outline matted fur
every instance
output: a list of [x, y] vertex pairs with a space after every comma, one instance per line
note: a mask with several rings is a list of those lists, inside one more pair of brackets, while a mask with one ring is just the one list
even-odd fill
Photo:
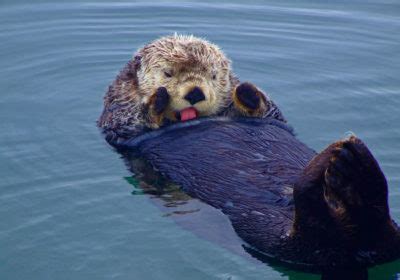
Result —
[[[283, 121], [283, 116], [273, 102], [264, 93], [258, 92], [263, 95], [261, 107], [254, 111], [245, 110], [233, 97], [235, 93], [235, 88], [239, 85], [239, 81], [232, 72], [231, 62], [219, 47], [205, 40], [192, 36], [175, 35], [163, 37], [152, 42], [139, 49], [132, 60], [127, 64], [110, 87], [104, 99], [104, 110], [98, 122], [99, 127], [106, 133], [108, 142], [112, 142], [122, 138], [132, 137], [147, 128], [155, 129], [161, 126], [166, 122], [176, 121], [176, 113], [188, 107], [194, 107], [200, 116], [224, 115], [229, 116], [254, 116], [258, 117], [273, 116]], [[161, 87], [165, 87], [170, 97], [168, 105], [162, 114], [156, 114], [153, 109], [153, 104], [155, 93]], [[200, 88], [205, 96], [205, 100], [192, 105], [183, 97], [195, 87]]]

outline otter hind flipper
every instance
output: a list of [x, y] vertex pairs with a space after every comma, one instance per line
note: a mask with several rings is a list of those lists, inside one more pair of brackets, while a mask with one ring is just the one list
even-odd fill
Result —
[[388, 203], [388, 188], [386, 180], [377, 162], [365, 144], [359, 138], [352, 137], [347, 140], [343, 141], [340, 146], [335, 149], [334, 154], [329, 161], [329, 165], [325, 172], [324, 194], [324, 198], [331, 214], [337, 224], [344, 239], [351, 242], [354, 246], [362, 248], [368, 247], [383, 238], [391, 224]]
[[[387, 261], [399, 256], [400, 238], [397, 227], [390, 217], [388, 203], [388, 187], [384, 176], [377, 162], [365, 144], [359, 138], [351, 137], [347, 139], [335, 142], [313, 158], [305, 169], [294, 187], [295, 219], [292, 230], [292, 240], [302, 240], [300, 244], [307, 244], [312, 248], [324, 248], [325, 252], [322, 259], [308, 261], [321, 263], [322, 266], [329, 266], [333, 262], [338, 262], [337, 255], [329, 252], [341, 252], [343, 265], [370, 265]], [[309, 256], [312, 260], [315, 256], [311, 252]]]
[[[325, 204], [330, 216], [340, 217], [341, 216], [351, 217], [353, 221], [361, 216], [368, 216], [369, 224], [375, 219], [383, 220], [388, 218], [389, 213], [387, 201], [388, 189], [386, 180], [377, 162], [365, 144], [359, 139], [353, 136], [348, 139], [335, 142], [314, 158], [305, 169], [295, 189], [298, 199], [298, 203], [303, 205], [305, 201], [315, 203]], [[310, 207], [310, 205], [298, 210], [303, 211]]]
[[331, 157], [327, 170], [326, 168], [324, 189], [325, 199], [330, 209], [337, 215], [343, 215], [343, 213], [338, 213], [345, 211], [347, 217], [357, 224], [361, 223], [366, 219], [369, 226], [373, 223], [388, 219], [389, 212], [387, 200], [388, 189], [386, 180], [378, 164], [371, 153], [362, 141], [356, 137], [352, 137], [344, 142], [334, 151], [334, 156]]

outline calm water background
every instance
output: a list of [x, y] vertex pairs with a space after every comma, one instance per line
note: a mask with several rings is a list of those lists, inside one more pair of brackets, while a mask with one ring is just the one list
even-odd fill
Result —
[[[300, 139], [317, 150], [352, 131], [365, 140], [378, 159], [389, 180], [391, 215], [400, 222], [400, 14], [399, 1], [336, 1], [330, 4], [282, 1], [278, 3], [257, 1], [208, 3], [151, 1], [147, 2], [77, 1], [61, 2], [0, 0], [0, 11], [0, 279], [318, 279], [318, 277], [262, 263], [246, 255], [225, 218], [197, 201], [188, 203], [194, 212], [183, 215], [148, 195], [131, 195], [135, 188], [127, 178], [131, 175], [119, 155], [107, 146], [94, 124], [102, 108], [102, 98], [108, 85], [137, 48], [156, 37], [177, 32], [205, 37], [221, 46], [233, 61], [235, 71], [242, 80], [250, 80], [265, 89], [278, 104], [296, 130]], [[400, 270], [400, 261], [370, 269], [371, 279], [394, 279]]]

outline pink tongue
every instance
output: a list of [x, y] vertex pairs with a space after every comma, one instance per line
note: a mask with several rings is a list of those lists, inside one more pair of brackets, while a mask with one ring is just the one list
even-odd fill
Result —
[[189, 120], [194, 119], [197, 117], [197, 110], [192, 107], [184, 109], [180, 112], [181, 120], [181, 121], [185, 121]]

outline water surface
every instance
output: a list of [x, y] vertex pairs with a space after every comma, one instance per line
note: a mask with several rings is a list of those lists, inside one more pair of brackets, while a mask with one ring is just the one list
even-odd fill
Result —
[[[380, 162], [389, 182], [391, 214], [400, 222], [400, 78], [400, 6], [397, 1], [338, 1], [328, 4], [323, 1], [303, 2], [276, 1], [182, 2], [150, 1], [140, 2], [76, 0], [68, 2], [4, 0], [0, 3], [0, 217], [0, 279], [315, 279], [319, 277], [260, 262], [246, 255], [225, 217], [200, 202], [181, 198], [167, 202], [142, 193], [118, 154], [105, 143], [94, 124], [102, 108], [102, 98], [108, 85], [137, 48], [157, 37], [176, 32], [204, 37], [220, 45], [233, 61], [234, 70], [242, 80], [252, 81], [270, 94], [295, 128], [300, 139], [318, 151], [350, 130], [366, 142]], [[370, 279], [394, 279], [400, 271], [400, 261], [370, 269]]]

